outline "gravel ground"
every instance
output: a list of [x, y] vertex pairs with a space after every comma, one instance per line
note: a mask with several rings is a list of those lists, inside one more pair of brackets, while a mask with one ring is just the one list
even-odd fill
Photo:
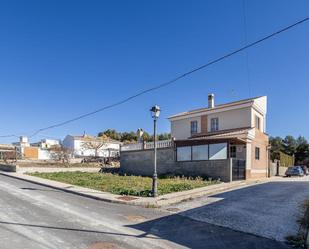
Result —
[[208, 197], [205, 197], [171, 206], [169, 209], [179, 214], [196, 220], [230, 228], [234, 230], [241, 231], [280, 241], [285, 241], [286, 236], [296, 234], [299, 227], [297, 220], [302, 216], [303, 212], [302, 205], [304, 201], [309, 199], [309, 176], [301, 178], [284, 178], [274, 181], [227, 192]]

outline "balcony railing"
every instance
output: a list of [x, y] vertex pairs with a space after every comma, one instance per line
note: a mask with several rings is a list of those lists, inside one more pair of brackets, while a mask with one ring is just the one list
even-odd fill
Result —
[[[121, 151], [127, 151], [142, 150], [146, 150], [153, 149], [154, 147], [154, 143], [152, 142], [146, 142], [142, 143], [139, 143], [129, 144], [121, 146]], [[167, 148], [172, 146], [172, 140], [159, 140], [161, 141], [156, 141], [156, 144], [157, 148]]]

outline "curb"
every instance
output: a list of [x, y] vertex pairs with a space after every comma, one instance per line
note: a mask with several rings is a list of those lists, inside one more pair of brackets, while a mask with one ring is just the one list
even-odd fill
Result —
[[[89, 198], [103, 201], [112, 203], [129, 204], [131, 204], [126, 202], [125, 201], [108, 199], [109, 198], [104, 198], [88, 194], [87, 194], [72, 190], [61, 187], [58, 187], [50, 184], [39, 182], [34, 180], [28, 179], [14, 175], [5, 173], [4, 172], [0, 172], [0, 176], [1, 175], [7, 176], [12, 178], [21, 180], [35, 184], [51, 188], [59, 190], [65, 192]], [[71, 186], [75, 186], [73, 185], [71, 185], [67, 184], [67, 185]]]
[[147, 207], [159, 207], [166, 206], [189, 200], [191, 199], [214, 194], [245, 187], [248, 186], [255, 185], [267, 182], [267, 180], [254, 181], [252, 182], [240, 181], [229, 183], [221, 183], [200, 188], [179, 192], [172, 193], [160, 196], [156, 198], [150, 197], [124, 196], [109, 193], [64, 183], [42, 178], [15, 173], [0, 172], [0, 175], [4, 175], [13, 178], [55, 189], [69, 193], [74, 194], [88, 198], [99, 200], [111, 203], [114, 203], [131, 205]]

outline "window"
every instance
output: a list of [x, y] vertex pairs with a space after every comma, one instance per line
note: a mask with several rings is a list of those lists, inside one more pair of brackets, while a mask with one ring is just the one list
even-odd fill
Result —
[[177, 147], [177, 161], [191, 161], [191, 146], [186, 146], [184, 147]]
[[199, 145], [197, 146], [192, 146], [192, 160], [208, 160], [208, 145]]
[[227, 159], [227, 143], [222, 143], [218, 144], [209, 144], [209, 160], [223, 159]]
[[197, 125], [198, 125], [197, 121], [191, 121], [191, 134], [193, 134], [197, 133]]
[[256, 114], [255, 119], [255, 127], [260, 130], [260, 116], [259, 118]]
[[219, 129], [219, 122], [218, 118], [212, 118], [211, 121], [211, 131], [213, 132], [214, 131], [218, 131]]
[[206, 160], [227, 159], [227, 143], [222, 143], [218, 144], [207, 144], [201, 145], [185, 146], [177, 147], [176, 152], [176, 160], [179, 161], [191, 161]]
[[236, 147], [237, 146], [233, 145], [231, 146], [230, 147], [230, 157], [232, 158], [236, 158]]
[[259, 147], [255, 147], [255, 158], [256, 160], [260, 160], [260, 148]]

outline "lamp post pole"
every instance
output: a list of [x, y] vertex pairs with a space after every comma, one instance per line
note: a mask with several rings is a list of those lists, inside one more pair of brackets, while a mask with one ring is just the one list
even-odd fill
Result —
[[152, 185], [152, 195], [153, 197], [157, 197], [158, 193], [157, 186], [157, 152], [156, 135], [156, 127], [157, 119], [158, 119], [160, 115], [160, 111], [161, 111], [159, 106], [155, 105], [150, 109], [152, 116], [152, 117], [154, 120], [154, 132], [153, 136], [154, 148], [154, 169]]
[[154, 117], [154, 135], [153, 139], [154, 145], [154, 169], [152, 185], [152, 193], [153, 197], [157, 197], [157, 152], [156, 135], [156, 127], [157, 117]]

